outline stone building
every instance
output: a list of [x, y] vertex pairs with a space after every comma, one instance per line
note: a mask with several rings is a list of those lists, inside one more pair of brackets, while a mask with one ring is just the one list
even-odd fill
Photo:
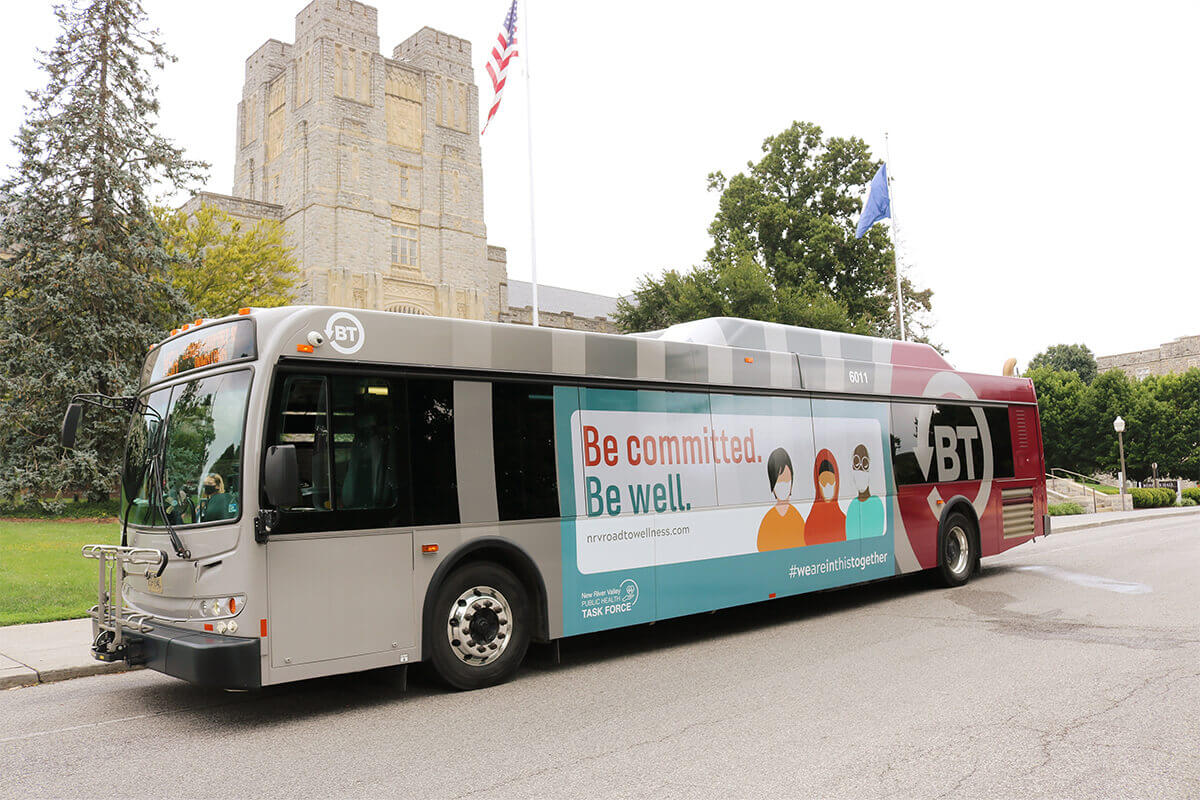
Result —
[[[484, 219], [478, 88], [474, 80], [469, 41], [425, 27], [395, 47], [390, 58], [380, 53], [376, 8], [353, 0], [313, 0], [296, 15], [294, 43], [269, 40], [246, 60], [244, 86], [238, 113], [234, 187], [230, 196], [201, 192], [184, 205], [185, 212], [210, 203], [244, 220], [281, 219], [302, 272], [296, 301], [472, 319], [530, 322], [520, 287], [517, 308], [509, 309], [505, 249], [487, 243]], [[610, 317], [615, 298], [605, 308], [597, 295], [538, 287], [565, 306], [543, 314], [544, 324], [614, 330]]]
[[1200, 367], [1200, 335], [1182, 337], [1164, 344], [1157, 348], [1113, 355], [1097, 357], [1098, 371], [1103, 372], [1113, 369], [1121, 369], [1130, 377], [1138, 379], [1153, 375], [1161, 375], [1183, 372], [1194, 367]]

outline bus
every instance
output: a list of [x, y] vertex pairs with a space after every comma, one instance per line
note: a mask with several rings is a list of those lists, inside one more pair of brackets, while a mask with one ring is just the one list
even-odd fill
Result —
[[139, 664], [202, 685], [240, 689], [424, 661], [451, 687], [471, 690], [508, 680], [519, 667], [530, 644], [925, 571], [951, 587], [965, 583], [984, 558], [1050, 532], [1038, 406], [1029, 379], [958, 372], [929, 345], [730, 318], [704, 319], [645, 334], [617, 335], [355, 309], [307, 306], [257, 309], [181, 327], [149, 350], [136, 397], [77, 396], [63, 421], [64, 445], [73, 441], [85, 404], [130, 414], [124, 467], [121, 544], [85, 546], [84, 555], [101, 563], [91, 651], [99, 660]]

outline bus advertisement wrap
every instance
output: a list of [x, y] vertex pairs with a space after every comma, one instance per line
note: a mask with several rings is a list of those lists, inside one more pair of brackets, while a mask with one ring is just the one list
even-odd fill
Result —
[[890, 497], [894, 492], [887, 446], [887, 405], [801, 398], [562, 387], [556, 390], [555, 401], [563, 524], [564, 626], [568, 635], [703, 611], [895, 574]]

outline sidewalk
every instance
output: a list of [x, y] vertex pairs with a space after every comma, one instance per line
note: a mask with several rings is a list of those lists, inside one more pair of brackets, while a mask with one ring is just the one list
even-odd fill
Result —
[[91, 626], [90, 618], [43, 623], [0, 627], [0, 690], [109, 672], [121, 672], [129, 669], [124, 663], [108, 664], [93, 659], [90, 652]]
[[1051, 517], [1051, 533], [1098, 527], [1126, 522], [1169, 517], [1193, 515], [1200, 523], [1200, 506], [1193, 507], [1174, 507], [1093, 513], [1055, 517]]
[[[94, 660], [90, 655], [91, 619], [78, 619], [46, 623], [0, 627], [0, 690], [103, 673], [127, 671], [128, 667], [122, 663], [108, 664]], [[1200, 525], [1200, 507], [1173, 508], [1107, 512], [1051, 518], [1052, 534], [1141, 520], [1191, 515]]]

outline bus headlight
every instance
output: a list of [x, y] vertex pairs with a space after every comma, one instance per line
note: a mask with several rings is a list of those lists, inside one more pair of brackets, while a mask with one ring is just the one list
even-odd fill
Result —
[[199, 616], [204, 617], [212, 617], [235, 616], [241, 612], [245, 604], [245, 595], [233, 595], [219, 598], [209, 598], [201, 600], [199, 604]]

